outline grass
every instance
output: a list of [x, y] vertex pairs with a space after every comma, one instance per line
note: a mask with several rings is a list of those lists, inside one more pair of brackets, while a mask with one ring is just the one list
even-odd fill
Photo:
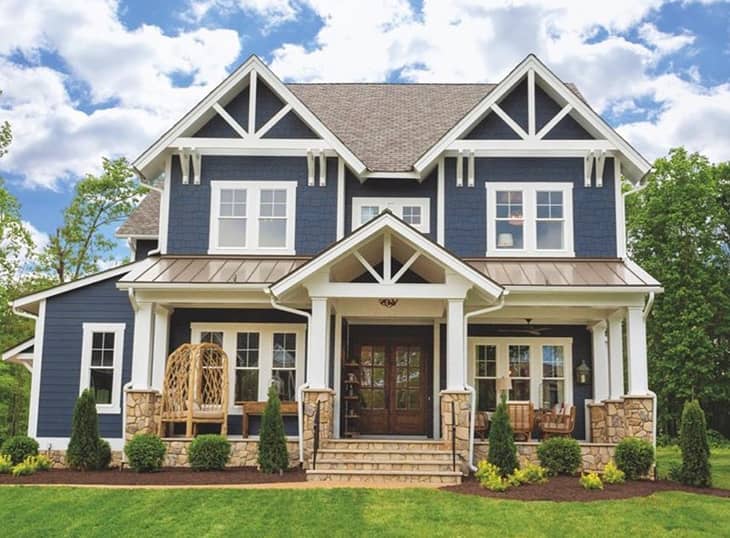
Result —
[[132, 536], [136, 535], [211, 536], [245, 535], [250, 536], [412, 536], [416, 535], [443, 536], [609, 536], [625, 535], [648, 536], [730, 536], [730, 504], [727, 499], [677, 492], [663, 493], [643, 498], [585, 503], [520, 502], [469, 496], [434, 490], [315, 489], [311, 490], [145, 490], [15, 487], [0, 487], [0, 511], [5, 531], [14, 536]]
[[[714, 487], [730, 489], [730, 448], [724, 448], [720, 449], [712, 449], [710, 460]], [[657, 467], [660, 478], [666, 478], [671, 465], [675, 464], [677, 465], [681, 464], [681, 453], [677, 446], [669, 447], [657, 447]]]

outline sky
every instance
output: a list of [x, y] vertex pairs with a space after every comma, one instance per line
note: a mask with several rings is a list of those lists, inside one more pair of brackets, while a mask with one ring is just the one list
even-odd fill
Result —
[[665, 155], [670, 148], [682, 145], [715, 161], [730, 160], [730, 3], [726, 1], [613, 0], [600, 2], [573, 0], [538, 1], [530, 0], [155, 0], [0, 0], [0, 121], [10, 121], [14, 137], [9, 153], [0, 160], [0, 174], [22, 205], [22, 217], [40, 246], [59, 224], [77, 179], [100, 170], [102, 157], [125, 156], [132, 160], [252, 53], [261, 57], [282, 80], [305, 82], [497, 82], [528, 54], [533, 52], [564, 80], [574, 82], [595, 109], [650, 160]]

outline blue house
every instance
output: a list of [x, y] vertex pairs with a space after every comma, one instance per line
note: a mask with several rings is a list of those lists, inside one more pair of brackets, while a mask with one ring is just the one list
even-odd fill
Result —
[[[86, 388], [95, 390], [101, 433], [118, 452], [130, 436], [141, 431], [161, 432], [168, 446], [168, 465], [185, 465], [189, 437], [199, 431], [224, 431], [234, 443], [233, 465], [255, 464], [259, 414], [272, 382], [283, 400], [292, 462], [304, 465], [311, 480], [366, 478], [453, 482], [485, 455], [489, 419], [505, 392], [522, 459], [533, 459], [541, 437], [570, 434], [581, 441], [585, 469], [602, 468], [623, 436], [655, 438], [655, 397], [648, 387], [645, 321], [660, 284], [627, 257], [622, 178], [636, 190], [651, 165], [592, 109], [574, 85], [565, 83], [531, 54], [497, 84], [285, 84], [256, 57], [251, 57], [140, 155], [132, 165], [150, 192], [117, 233], [133, 247], [134, 262], [15, 300], [15, 312], [36, 319], [35, 338], [3, 355], [32, 367], [29, 434], [61, 457], [68, 443], [74, 399]], [[185, 344], [213, 343], [222, 351], [226, 393], [210, 421], [190, 429], [169, 414], [171, 355]], [[184, 409], [193, 415], [212, 411], [199, 402]], [[206, 390], [198, 379], [188, 389]]]

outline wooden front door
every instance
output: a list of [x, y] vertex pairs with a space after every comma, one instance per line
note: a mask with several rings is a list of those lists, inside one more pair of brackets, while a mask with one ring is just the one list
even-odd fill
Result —
[[431, 333], [418, 327], [371, 327], [359, 327], [351, 333], [351, 349], [353, 358], [359, 362], [360, 402], [360, 433], [367, 434], [425, 435], [430, 414], [430, 377], [431, 347], [428, 337]]

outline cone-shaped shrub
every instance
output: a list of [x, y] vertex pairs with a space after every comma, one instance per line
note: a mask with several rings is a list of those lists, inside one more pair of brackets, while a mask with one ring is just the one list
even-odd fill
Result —
[[261, 471], [268, 473], [282, 472], [288, 468], [289, 461], [284, 430], [284, 426], [280, 408], [280, 401], [276, 387], [272, 385], [269, 389], [267, 402], [262, 419], [259, 437], [258, 461]]
[[87, 389], [77, 399], [73, 413], [71, 435], [67, 451], [67, 463], [70, 468], [81, 470], [93, 470], [99, 467], [100, 440], [98, 433], [98, 422], [95, 399], [92, 391]]
[[488, 462], [498, 467], [502, 476], [506, 476], [512, 473], [518, 466], [517, 454], [512, 426], [510, 424], [505, 395], [503, 395], [492, 417], [489, 434], [489, 439]]
[[680, 447], [682, 455], [682, 464], [679, 474], [680, 481], [688, 485], [700, 487], [711, 487], [711, 473], [709, 460], [710, 454], [707, 435], [705, 414], [701, 408], [698, 401], [694, 400], [685, 404], [682, 413], [680, 431]]

